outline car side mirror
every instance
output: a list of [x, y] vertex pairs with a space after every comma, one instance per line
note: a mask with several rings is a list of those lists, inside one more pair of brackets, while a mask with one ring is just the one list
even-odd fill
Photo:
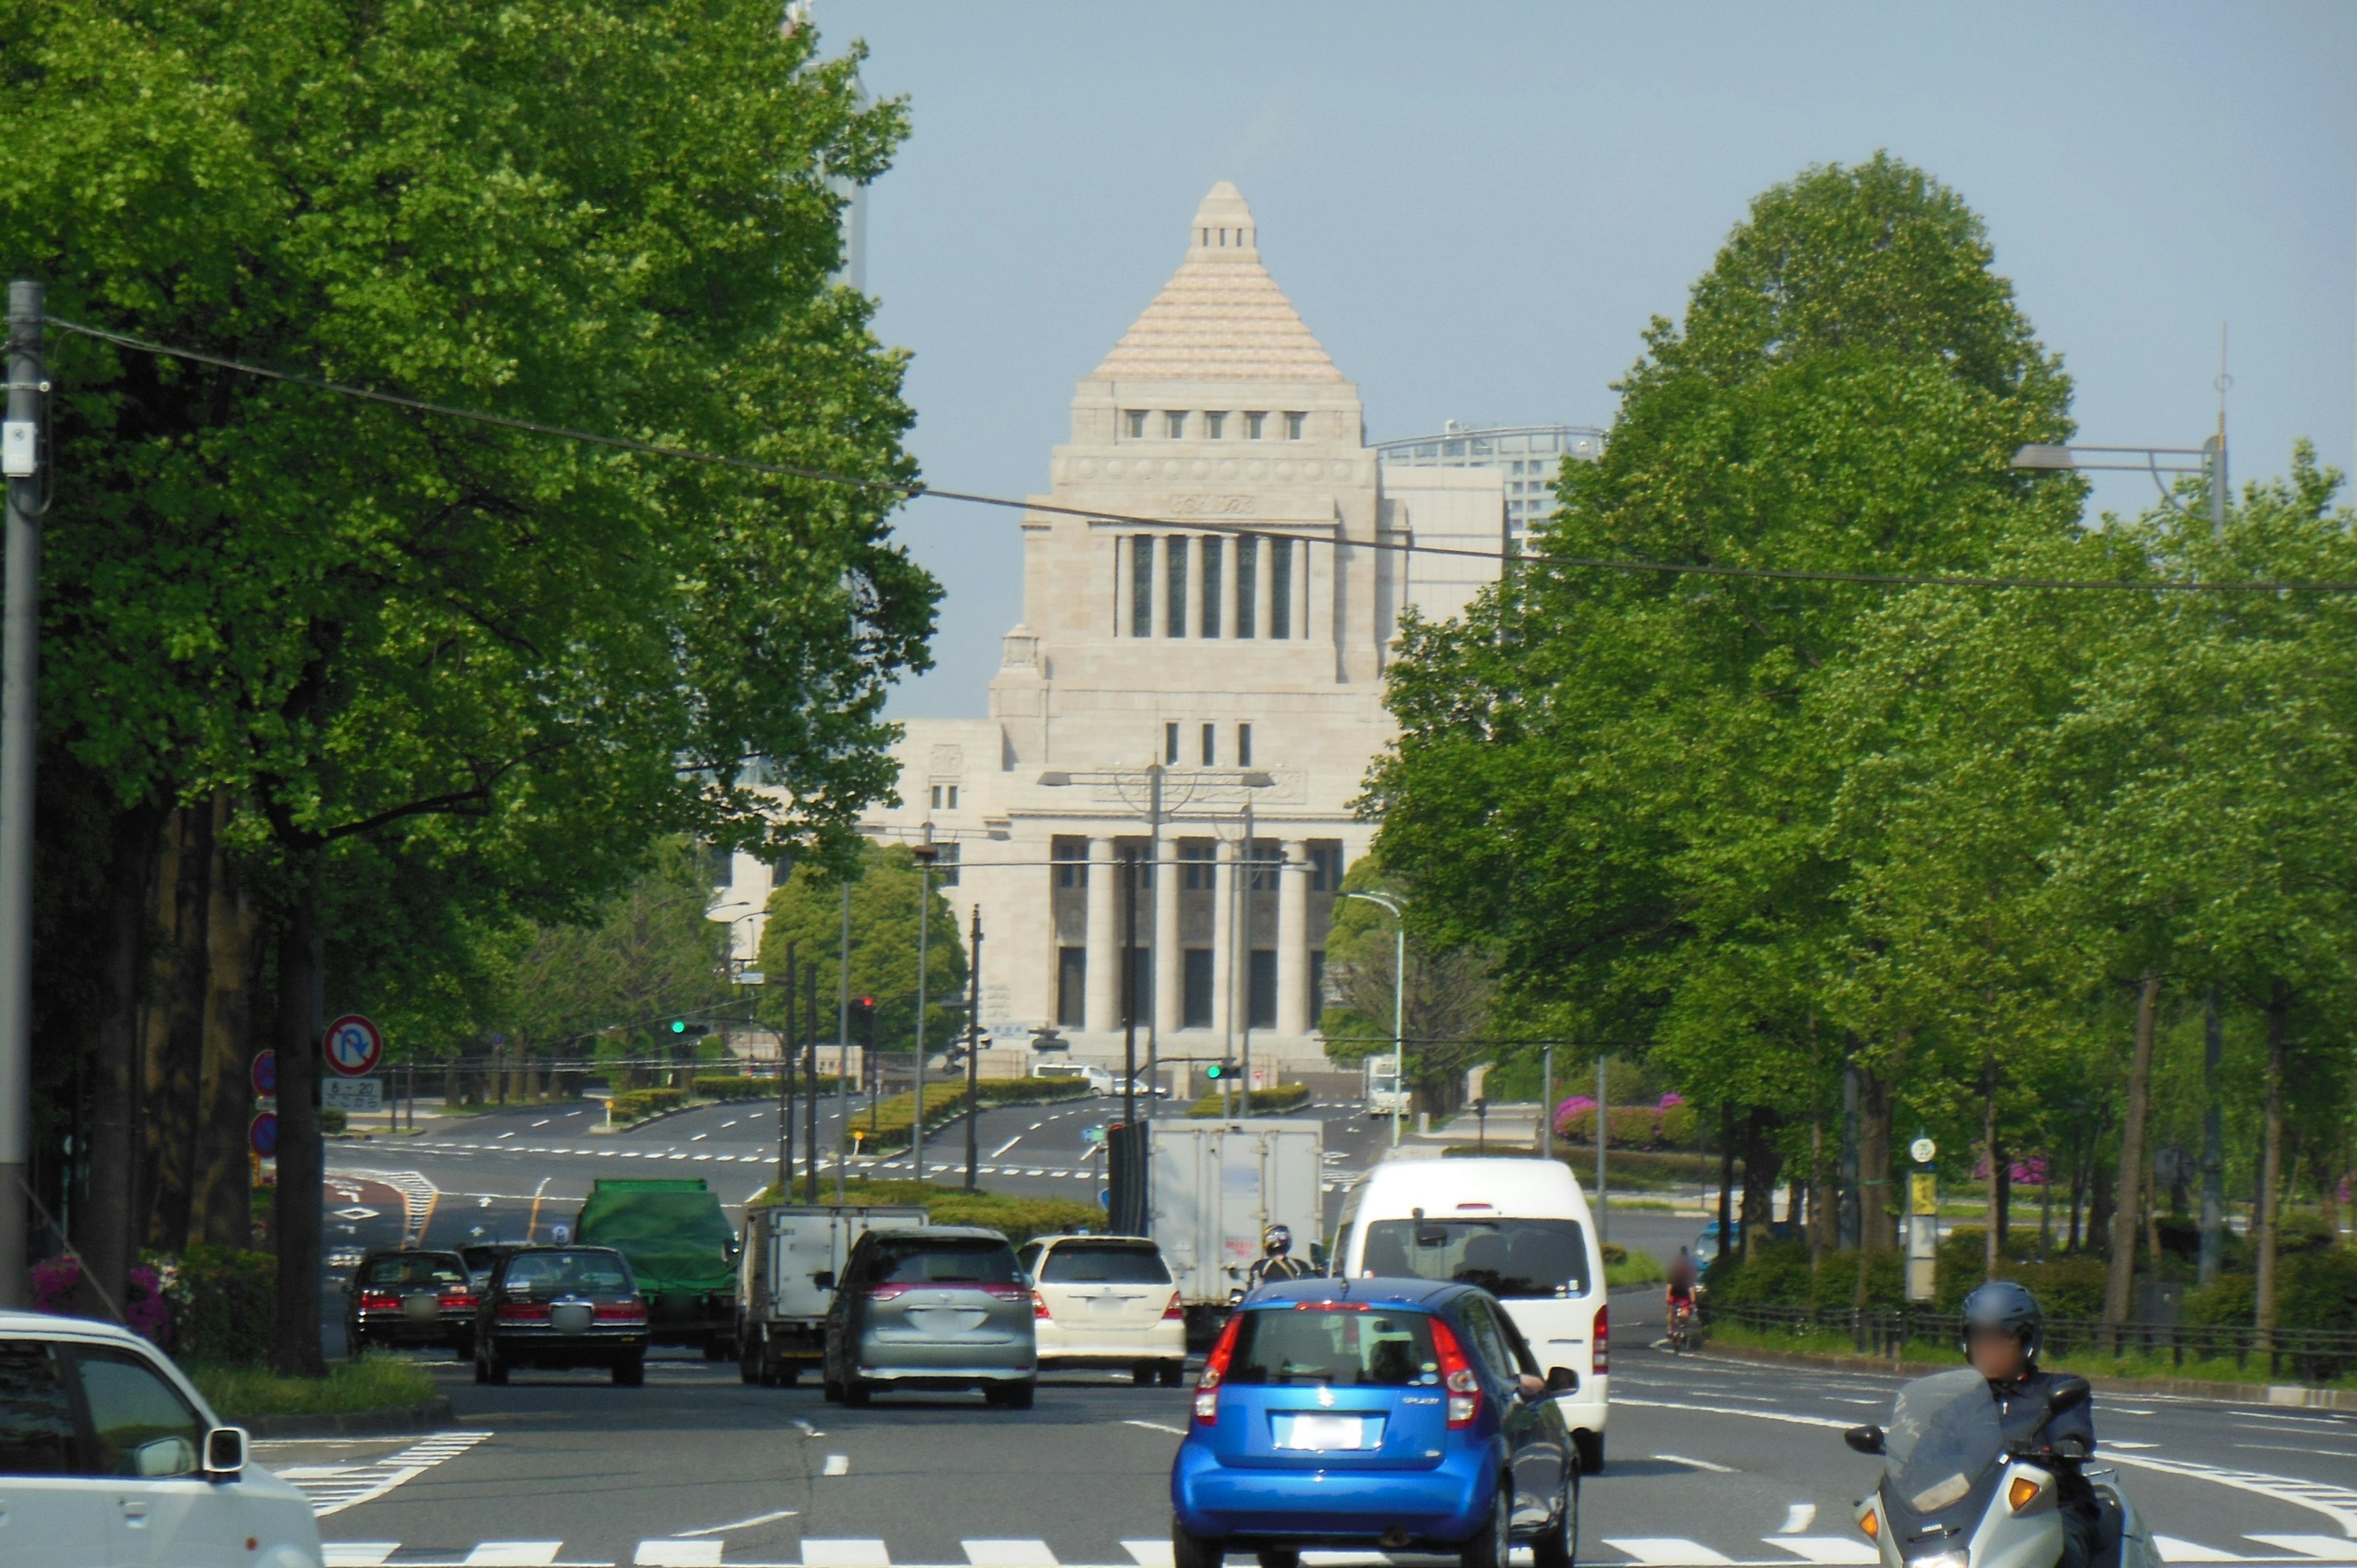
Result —
[[202, 1469], [209, 1479], [222, 1481], [237, 1479], [248, 1462], [249, 1436], [243, 1428], [233, 1426], [210, 1428], [205, 1436]]
[[1848, 1447], [1861, 1454], [1882, 1456], [1886, 1452], [1885, 1432], [1878, 1425], [1868, 1424], [1847, 1429], [1844, 1434], [1844, 1440]]
[[1557, 1366], [1548, 1369], [1545, 1380], [1545, 1391], [1550, 1393], [1562, 1393], [1577, 1391], [1579, 1386], [1578, 1374], [1571, 1368]]
[[2090, 1381], [2083, 1377], [2066, 1377], [2050, 1386], [2045, 1397], [2046, 1411], [2050, 1417], [2065, 1412], [2086, 1402], [2092, 1392]]
[[816, 1272], [811, 1276], [814, 1287], [822, 1291], [833, 1291], [836, 1285], [836, 1275], [832, 1270]]

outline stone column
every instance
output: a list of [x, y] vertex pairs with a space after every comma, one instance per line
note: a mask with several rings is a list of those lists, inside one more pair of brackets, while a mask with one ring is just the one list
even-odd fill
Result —
[[1117, 639], [1126, 639], [1133, 635], [1135, 556], [1131, 534], [1115, 532], [1111, 534], [1114, 553], [1114, 621], [1112, 636]]
[[1177, 865], [1178, 841], [1166, 824], [1160, 842], [1160, 863], [1153, 870], [1152, 936], [1154, 1021], [1158, 1038], [1168, 1044], [1183, 1024], [1183, 954], [1178, 929], [1183, 869]]
[[1183, 625], [1186, 638], [1200, 639], [1201, 630], [1201, 608], [1203, 591], [1203, 538], [1200, 535], [1188, 535], [1185, 543], [1189, 570]]
[[1237, 1020], [1231, 1004], [1234, 995], [1235, 898], [1237, 881], [1236, 845], [1223, 838], [1217, 843], [1214, 878], [1214, 908], [1212, 950], [1212, 1029], [1222, 1055], [1233, 1052]]
[[1120, 1004], [1118, 872], [1111, 838], [1092, 837], [1088, 842], [1086, 903], [1084, 1029], [1092, 1035], [1105, 1036], [1120, 1028]]
[[1277, 1035], [1296, 1040], [1308, 1034], [1310, 1014], [1308, 918], [1308, 876], [1306, 841], [1291, 840], [1282, 843], [1284, 867], [1279, 871], [1276, 944], [1277, 986]]
[[1314, 634], [1309, 612], [1315, 601], [1312, 587], [1314, 543], [1307, 538], [1297, 542], [1294, 585], [1295, 599], [1294, 637], [1308, 639]]
[[1167, 636], [1169, 577], [1164, 536], [1157, 534], [1152, 536], [1151, 624], [1148, 634], [1156, 639]]
[[1254, 636], [1257, 639], [1266, 639], [1272, 635], [1273, 551], [1272, 542], [1259, 537], [1252, 540], [1255, 549], [1256, 567], [1254, 600]]

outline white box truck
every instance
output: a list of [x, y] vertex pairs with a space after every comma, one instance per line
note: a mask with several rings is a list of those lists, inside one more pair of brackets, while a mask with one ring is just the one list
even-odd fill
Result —
[[922, 1208], [780, 1204], [750, 1208], [747, 1213], [739, 1267], [737, 1340], [742, 1380], [765, 1386], [792, 1386], [803, 1367], [819, 1367], [823, 1352], [825, 1318], [833, 1300], [834, 1285], [854, 1244], [868, 1230], [923, 1227], [929, 1219]]
[[1171, 1271], [1189, 1317], [1190, 1342], [1200, 1338], [1205, 1326], [1223, 1316], [1233, 1294], [1243, 1289], [1267, 1225], [1283, 1224], [1293, 1232], [1296, 1254], [1307, 1258], [1322, 1232], [1322, 1123], [1315, 1120], [1173, 1119], [1151, 1121], [1149, 1231]]

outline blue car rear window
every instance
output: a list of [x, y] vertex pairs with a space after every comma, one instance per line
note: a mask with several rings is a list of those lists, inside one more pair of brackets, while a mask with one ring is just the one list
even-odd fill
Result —
[[1243, 1313], [1225, 1381], [1235, 1384], [1319, 1383], [1339, 1386], [1394, 1387], [1437, 1382], [1438, 1371], [1428, 1316], [1415, 1311], [1315, 1307], [1279, 1307]]
[[1370, 1223], [1361, 1256], [1361, 1275], [1415, 1278], [1475, 1284], [1503, 1299], [1583, 1295], [1588, 1291], [1587, 1252], [1582, 1227], [1573, 1219], [1499, 1217], [1377, 1220]]

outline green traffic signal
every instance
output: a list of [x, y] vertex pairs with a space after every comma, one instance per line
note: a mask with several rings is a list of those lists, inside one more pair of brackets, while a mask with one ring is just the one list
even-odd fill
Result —
[[1212, 1079], [1222, 1079], [1226, 1070], [1223, 1063], [1214, 1062], [1208, 1065], [1206, 1071], [1207, 1078]]
[[687, 1022], [683, 1019], [674, 1019], [669, 1024], [670, 1032], [675, 1035], [683, 1034], [687, 1028]]

